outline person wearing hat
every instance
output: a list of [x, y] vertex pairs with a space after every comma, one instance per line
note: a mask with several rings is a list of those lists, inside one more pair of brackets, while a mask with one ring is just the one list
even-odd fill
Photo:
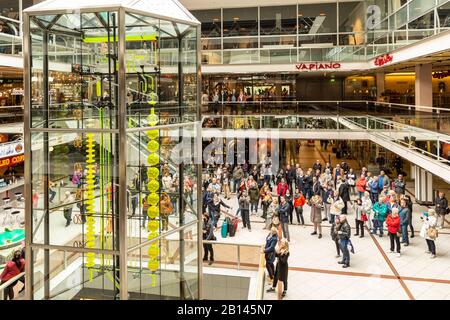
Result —
[[64, 207], [63, 208], [63, 215], [66, 220], [66, 227], [69, 226], [72, 220], [72, 213], [73, 207], [75, 200], [70, 191], [66, 191], [65, 193], [65, 197], [63, 200]]

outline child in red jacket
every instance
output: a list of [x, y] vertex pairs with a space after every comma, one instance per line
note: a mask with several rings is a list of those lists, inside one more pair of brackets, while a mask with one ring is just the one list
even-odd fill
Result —
[[398, 212], [398, 208], [393, 207], [395, 208], [392, 208], [392, 213], [387, 216], [386, 220], [386, 224], [388, 228], [388, 232], [390, 239], [390, 253], [394, 253], [394, 243], [395, 241], [397, 252], [397, 256], [399, 257], [401, 256], [400, 249], [400, 240], [398, 234], [399, 229], [400, 231], [400, 218]]

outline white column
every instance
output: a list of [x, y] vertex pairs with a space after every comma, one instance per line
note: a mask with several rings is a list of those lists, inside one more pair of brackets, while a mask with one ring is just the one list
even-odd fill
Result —
[[417, 166], [414, 166], [415, 172], [414, 174], [415, 178], [414, 183], [415, 181], [415, 193], [416, 201], [420, 204], [432, 204], [434, 199], [433, 192], [432, 184], [433, 178], [432, 174], [425, 170]]
[[381, 95], [385, 90], [385, 73], [383, 72], [377, 72], [376, 75], [376, 80], [377, 96], [377, 100], [378, 102], [382, 101], [382, 97]]
[[433, 102], [432, 85], [432, 64], [424, 64], [415, 66], [415, 104], [418, 106], [425, 106], [432, 107]]

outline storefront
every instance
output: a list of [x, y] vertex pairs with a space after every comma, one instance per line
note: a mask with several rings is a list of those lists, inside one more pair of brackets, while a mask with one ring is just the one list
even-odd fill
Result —
[[23, 106], [23, 78], [16, 79], [18, 78], [11, 78], [9, 79], [0, 79], [0, 107], [13, 106]]
[[220, 102], [222, 89], [227, 92], [225, 100], [232, 101], [233, 92], [237, 97], [242, 89], [247, 101], [321, 101], [364, 100], [376, 100], [376, 94], [375, 77], [371, 75], [364, 76], [335, 73], [298, 73], [284, 73], [276, 74], [272, 73], [256, 74], [207, 74], [203, 76], [203, 91], [209, 95], [209, 101], [213, 101], [214, 95], [217, 91]]

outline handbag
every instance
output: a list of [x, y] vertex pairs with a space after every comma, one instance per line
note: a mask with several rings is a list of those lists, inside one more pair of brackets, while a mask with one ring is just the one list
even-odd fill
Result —
[[364, 221], [368, 221], [368, 217], [367, 217], [366, 213], [362, 213], [361, 216], [361, 221], [366, 222]]
[[275, 215], [272, 219], [272, 224], [277, 225], [281, 224], [280, 223], [280, 221], [278, 217], [276, 216]]
[[435, 227], [431, 227], [427, 229], [427, 236], [432, 239], [434, 240], [435, 239], [438, 237], [438, 231]]

